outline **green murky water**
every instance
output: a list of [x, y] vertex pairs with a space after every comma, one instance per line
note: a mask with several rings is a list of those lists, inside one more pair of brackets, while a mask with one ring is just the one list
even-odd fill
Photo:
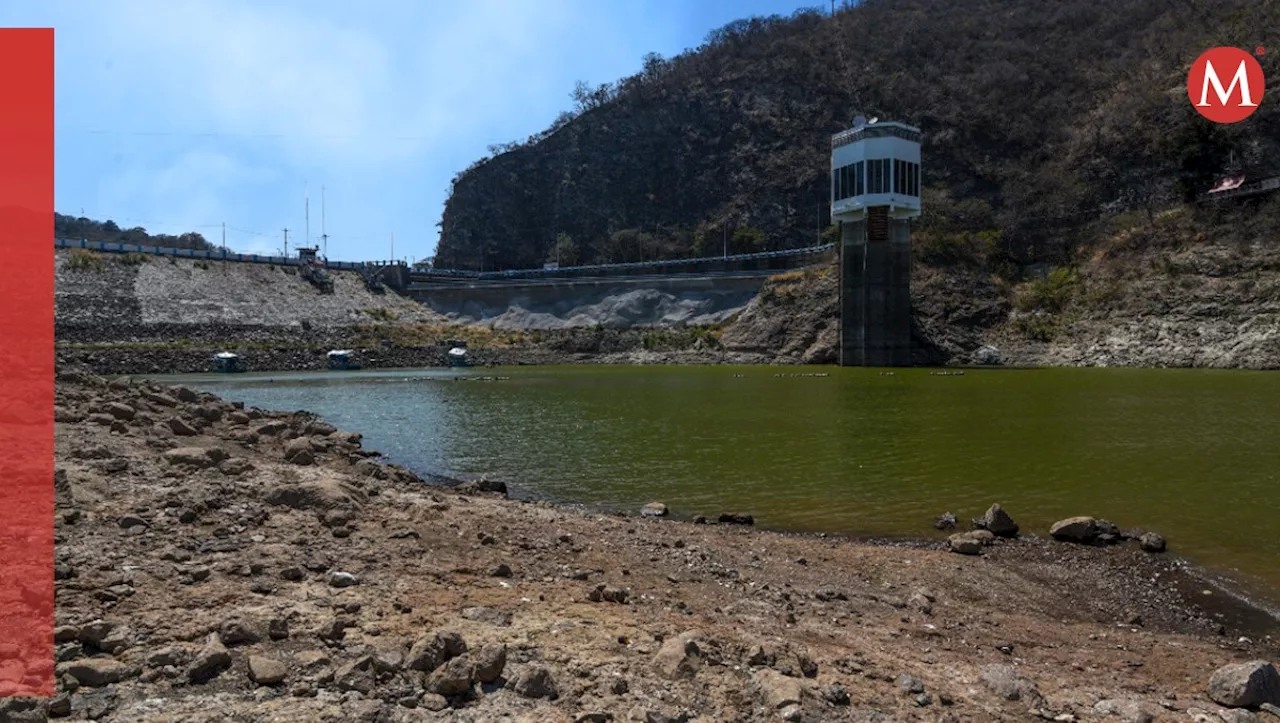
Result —
[[[949, 509], [965, 521], [999, 500], [1026, 530], [1044, 534], [1055, 519], [1084, 513], [1162, 532], [1173, 550], [1280, 597], [1280, 374], [1230, 371], [1094, 369], [968, 370], [961, 376], [938, 376], [925, 369], [899, 370], [892, 376], [865, 369], [769, 367], [610, 367], [576, 366], [451, 371], [437, 370], [182, 377], [188, 383], [262, 408], [313, 410], [343, 428], [363, 432], [367, 446], [419, 471], [461, 477], [483, 473], [511, 484], [514, 495], [632, 510], [659, 499], [681, 514], [750, 511], [764, 527], [858, 535], [929, 535], [933, 517]], [[494, 382], [458, 378], [484, 375], [508, 377]]]

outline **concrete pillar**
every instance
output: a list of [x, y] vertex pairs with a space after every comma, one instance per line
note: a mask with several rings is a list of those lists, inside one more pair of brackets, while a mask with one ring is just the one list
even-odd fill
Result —
[[874, 219], [845, 222], [841, 224], [841, 276], [840, 291], [841, 333], [839, 363], [843, 366], [908, 366], [911, 362], [910, 247], [909, 221], [881, 218], [879, 227]]

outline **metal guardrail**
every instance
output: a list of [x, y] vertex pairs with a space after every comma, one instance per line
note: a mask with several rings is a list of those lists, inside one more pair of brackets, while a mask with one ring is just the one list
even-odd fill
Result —
[[1246, 184], [1234, 189], [1218, 192], [1211, 192], [1199, 195], [1198, 200], [1202, 202], [1211, 202], [1252, 195], [1280, 189], [1280, 177], [1273, 177]]
[[701, 265], [716, 266], [755, 261], [816, 255], [834, 250], [836, 244], [826, 244], [812, 247], [733, 255], [611, 264], [572, 266], [553, 269], [523, 269], [485, 272], [449, 269], [411, 270], [411, 276], [416, 279], [429, 279], [433, 277], [455, 279], [500, 280], [526, 278], [552, 278], [558, 276], [588, 276], [593, 274], [608, 275], [614, 272], [654, 270], [661, 271], [683, 272], [689, 267]]
[[[294, 257], [287, 257], [237, 253], [223, 249], [209, 250], [183, 249], [120, 243], [92, 242], [83, 239], [79, 240], [55, 239], [55, 248], [81, 249], [109, 253], [137, 253], [164, 256], [196, 259], [299, 266], [310, 262]], [[321, 259], [317, 261], [327, 268], [357, 270], [372, 267], [399, 266], [408, 266], [405, 261], [379, 261], [353, 262], [331, 261]]]

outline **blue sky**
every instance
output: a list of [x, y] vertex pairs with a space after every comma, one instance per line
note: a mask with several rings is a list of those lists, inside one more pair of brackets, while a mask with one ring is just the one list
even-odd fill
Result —
[[371, 0], [367, 3], [323, 0], [0, 0], [0, 25], [54, 27], [56, 41], [56, 210], [168, 234], [196, 230], [218, 244], [225, 222], [227, 245], [235, 250], [267, 253], [281, 248], [284, 227], [290, 228], [290, 249], [303, 240], [306, 223], [304, 199], [310, 196], [310, 239], [317, 244], [321, 231], [321, 190], [324, 186], [329, 257], [338, 260], [387, 258], [394, 238], [397, 258], [432, 255], [449, 180], [495, 144], [526, 138], [572, 105], [569, 95], [578, 79], [594, 85], [635, 73], [648, 51], [670, 56], [701, 43], [707, 32], [739, 17], [792, 12], [825, 0]]

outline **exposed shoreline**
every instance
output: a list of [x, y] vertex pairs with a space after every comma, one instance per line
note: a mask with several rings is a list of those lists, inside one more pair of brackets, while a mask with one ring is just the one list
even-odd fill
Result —
[[[439, 488], [359, 447], [359, 438], [309, 415], [244, 409], [205, 393], [63, 371], [58, 386], [58, 611], [61, 679], [55, 710], [109, 721], [242, 719], [513, 720], [778, 720], [1026, 720], [1031, 711], [1046, 719], [1104, 720], [1100, 705], [1147, 711], [1156, 717], [1217, 708], [1204, 694], [1209, 675], [1227, 662], [1280, 656], [1280, 641], [1259, 636], [1246, 615], [1206, 606], [1180, 578], [1184, 563], [1125, 544], [1099, 548], [1033, 539], [997, 540], [978, 556], [956, 555], [922, 540], [869, 541], [600, 513], [570, 506], [512, 500], [473, 484]], [[429, 664], [414, 653], [443, 631], [460, 634], [470, 651], [452, 662]]]

